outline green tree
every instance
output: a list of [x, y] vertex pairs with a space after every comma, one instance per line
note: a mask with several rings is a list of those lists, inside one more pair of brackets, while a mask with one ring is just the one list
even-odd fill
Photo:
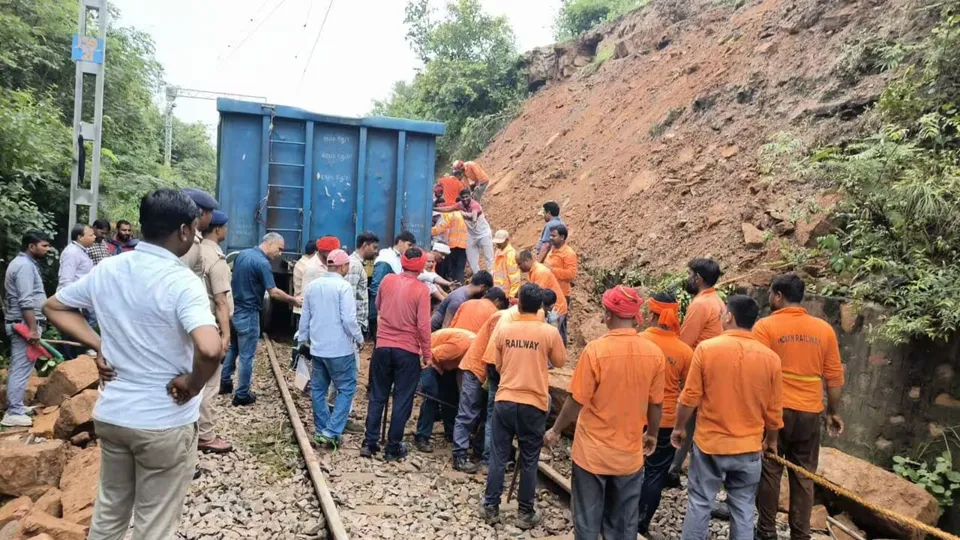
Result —
[[625, 13], [643, 7], [649, 0], [563, 0], [555, 21], [554, 30], [556, 39], [563, 40], [575, 37], [602, 23], [612, 20]]
[[[442, 16], [438, 18], [427, 0], [411, 0], [406, 9], [407, 38], [423, 65], [411, 82], [398, 81], [385, 101], [374, 101], [373, 114], [446, 122], [447, 134], [438, 142], [438, 164], [454, 159], [470, 159], [490, 140], [488, 135], [479, 146], [475, 140], [478, 133], [497, 132], [489, 127], [489, 120], [500, 118], [500, 127], [513, 116], [504, 112], [514, 110], [525, 94], [513, 33], [505, 17], [493, 17], [483, 12], [479, 0], [457, 0], [448, 3]], [[470, 139], [470, 144], [464, 145], [464, 139]]]

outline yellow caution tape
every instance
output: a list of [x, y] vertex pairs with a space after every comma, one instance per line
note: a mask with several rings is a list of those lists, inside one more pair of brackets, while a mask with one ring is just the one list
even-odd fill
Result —
[[912, 518], [896, 513], [865, 500], [849, 490], [823, 477], [809, 471], [779, 456], [769, 453], [764, 453], [765, 457], [779, 464], [840, 496], [847, 498], [892, 521], [935, 537], [947, 540], [960, 540], [958, 536], [951, 534]]

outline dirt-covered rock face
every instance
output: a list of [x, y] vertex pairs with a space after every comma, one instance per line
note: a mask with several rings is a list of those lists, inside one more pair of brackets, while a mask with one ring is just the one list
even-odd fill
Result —
[[586, 264], [606, 267], [640, 265], [652, 271], [679, 269], [693, 256], [713, 256], [729, 271], [749, 271], [768, 256], [777, 257], [781, 240], [813, 245], [825, 210], [837, 200], [823, 193], [829, 186], [798, 178], [789, 165], [809, 148], [851, 137], [861, 128], [887, 80], [870, 59], [884, 39], [907, 41], [934, 22], [913, 0], [751, 0], [737, 7], [722, 0], [655, 0], [649, 6], [587, 33], [578, 39], [534, 50], [523, 56], [530, 88], [535, 90], [519, 115], [478, 158], [493, 180], [482, 202], [493, 227], [510, 230], [516, 248], [533, 246], [543, 227], [539, 206], [548, 199], [562, 204], [561, 216], [570, 228], [570, 242]]

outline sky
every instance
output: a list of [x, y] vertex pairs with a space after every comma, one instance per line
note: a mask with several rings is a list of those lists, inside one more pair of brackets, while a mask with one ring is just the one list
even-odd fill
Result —
[[[185, 88], [265, 97], [271, 103], [295, 106], [322, 113], [345, 116], [362, 116], [370, 111], [373, 100], [386, 98], [395, 80], [411, 80], [419, 64], [405, 40], [404, 11], [406, 0], [331, 0], [300, 0], [167, 0], [160, 2], [140, 0], [112, 0], [121, 11], [119, 24], [151, 33], [156, 47], [155, 55], [164, 67], [166, 83]], [[516, 35], [519, 51], [552, 43], [552, 24], [561, 0], [481, 0], [487, 13], [507, 16]], [[175, 115], [185, 121], [199, 121], [214, 127], [218, 119], [214, 100], [177, 99]], [[434, 7], [441, 8], [445, 0], [431, 0]], [[327, 21], [316, 39], [326, 14]], [[307, 61], [316, 42], [311, 61]]]

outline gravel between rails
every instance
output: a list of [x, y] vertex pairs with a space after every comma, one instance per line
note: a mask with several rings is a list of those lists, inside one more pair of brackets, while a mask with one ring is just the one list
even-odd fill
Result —
[[[408, 457], [401, 463], [385, 463], [379, 456], [371, 460], [358, 457], [363, 434], [344, 433], [342, 446], [336, 453], [328, 449], [318, 449], [318, 456], [348, 532], [352, 538], [453, 539], [540, 538], [566, 535], [572, 532], [572, 520], [567, 503], [542, 484], [538, 486], [537, 505], [543, 516], [541, 524], [526, 533], [514, 526], [517, 511], [516, 500], [507, 505], [505, 493], [501, 507], [501, 523], [493, 527], [487, 525], [479, 518], [478, 509], [485, 486], [486, 476], [483, 472], [471, 475], [452, 470], [451, 445], [444, 440], [442, 426], [438, 421], [432, 441], [435, 449], [432, 454], [421, 454], [410, 445]], [[369, 346], [362, 353], [358, 387], [351, 419], [363, 423], [367, 410], [366, 387], [368, 367], [372, 351]], [[309, 395], [298, 391], [293, 385], [294, 374], [291, 369], [287, 374], [288, 383], [308, 432], [313, 435], [312, 407]], [[419, 397], [415, 403], [413, 415], [408, 423], [405, 440], [411, 443], [420, 404]], [[290, 358], [290, 343], [275, 343], [277, 355], [282, 364]]]
[[234, 444], [234, 452], [224, 455], [200, 454], [201, 477], [193, 482], [186, 501], [178, 539], [230, 539], [249, 538], [293, 540], [327, 538], [326, 524], [292, 431], [283, 401], [269, 365], [265, 344], [260, 342], [255, 360], [253, 389], [259, 395], [256, 404], [250, 407], [235, 407], [230, 404], [232, 396], [218, 396], [217, 433]]

